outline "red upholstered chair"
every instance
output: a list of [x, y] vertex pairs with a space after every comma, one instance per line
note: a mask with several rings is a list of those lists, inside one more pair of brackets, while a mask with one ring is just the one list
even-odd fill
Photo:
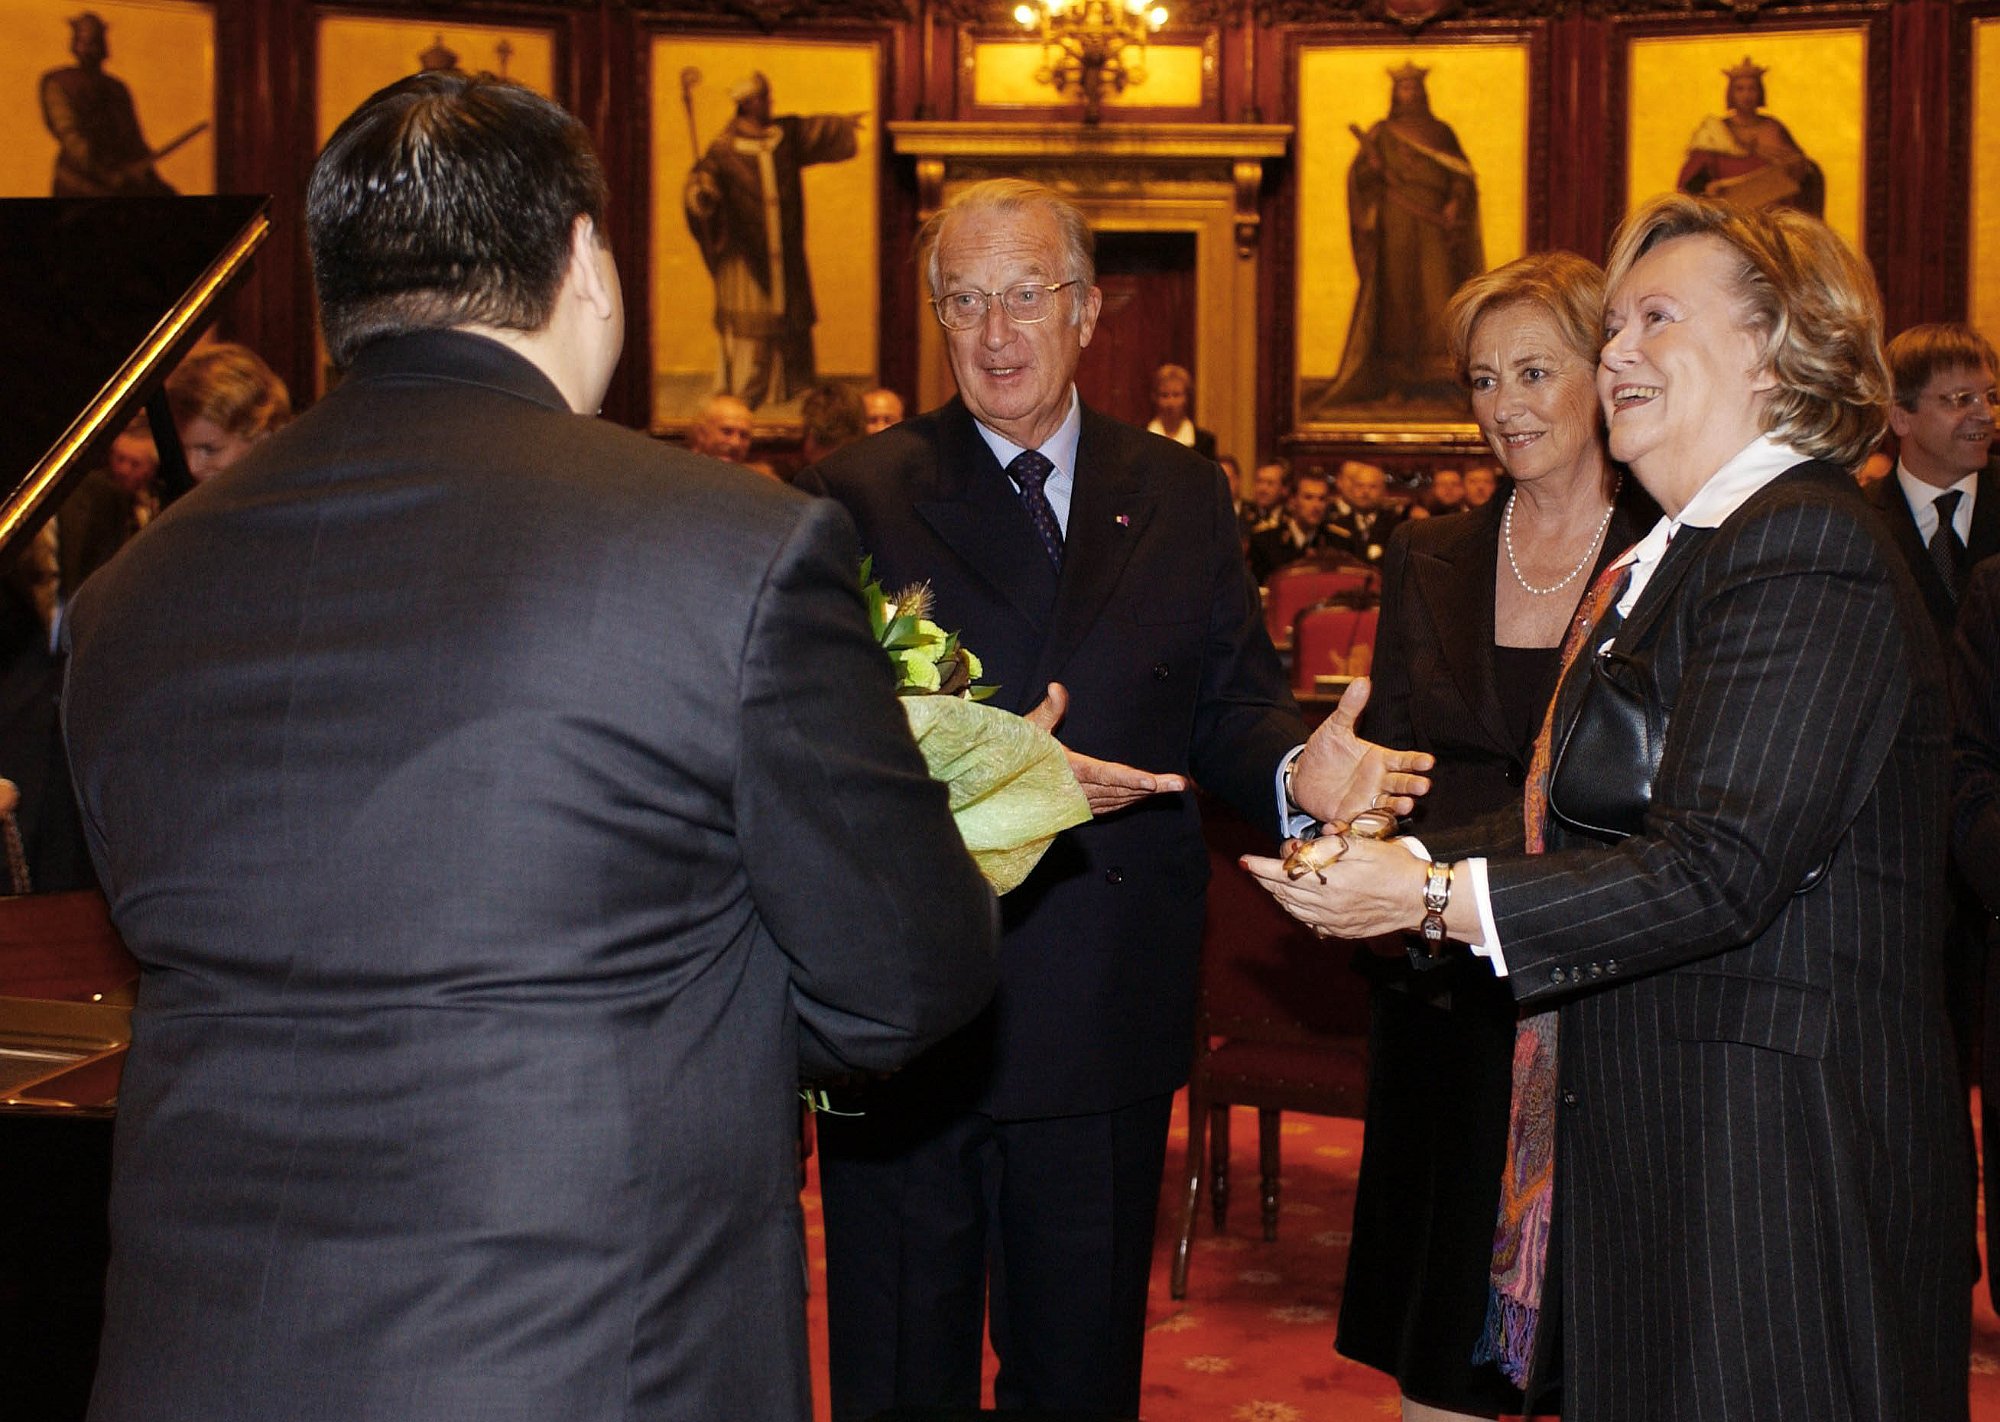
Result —
[[1211, 867], [1196, 1030], [1196, 1051], [1188, 1093], [1188, 1135], [1181, 1220], [1171, 1278], [1172, 1297], [1183, 1299], [1206, 1157], [1213, 1217], [1218, 1234], [1225, 1227], [1228, 1198], [1228, 1107], [1241, 1104], [1258, 1107], [1263, 1238], [1275, 1239], [1279, 1205], [1280, 1112], [1359, 1116], [1366, 1108], [1368, 985], [1350, 966], [1351, 945], [1320, 940], [1285, 914], [1235, 862], [1244, 852], [1269, 853], [1267, 836], [1207, 797], [1202, 809]]
[[[1346, 592], [1317, 602], [1298, 613], [1292, 640], [1294, 694], [1307, 695], [1315, 691], [1317, 676], [1337, 674], [1362, 675], [1369, 671], [1378, 621], [1378, 606], [1371, 593]], [[1365, 647], [1370, 655], [1356, 661], [1356, 652]]]
[[1341, 555], [1308, 556], [1274, 570], [1265, 581], [1265, 605], [1266, 626], [1274, 644], [1282, 650], [1290, 646], [1297, 614], [1312, 604], [1344, 593], [1379, 593], [1380, 577], [1374, 569]]

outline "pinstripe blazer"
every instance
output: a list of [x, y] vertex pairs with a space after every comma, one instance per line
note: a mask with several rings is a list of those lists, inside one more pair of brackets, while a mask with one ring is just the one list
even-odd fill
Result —
[[[1716, 530], [1682, 529], [1617, 636], [1619, 650], [1647, 653], [1672, 720], [1643, 832], [1612, 846], [1554, 828], [1550, 854], [1489, 861], [1493, 907], [1516, 998], [1527, 1008], [1561, 1007], [1556, 1201], [1562, 1235], [1565, 1417], [1572, 1422], [1675, 1418], [1892, 1422], [1965, 1418], [1971, 1225], [1964, 1145], [1938, 971], [1946, 791], [1942, 672], [1915, 585], [1845, 472], [1815, 462], [1782, 474]], [[1579, 676], [1558, 691], [1558, 723], [1574, 719]], [[1471, 848], [1441, 833], [1429, 847], [1442, 856]], [[1814, 887], [1795, 893], [1819, 861], [1831, 861]]]

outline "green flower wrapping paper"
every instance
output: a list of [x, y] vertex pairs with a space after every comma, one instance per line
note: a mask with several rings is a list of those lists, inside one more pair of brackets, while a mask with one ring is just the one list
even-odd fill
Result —
[[911, 729], [931, 776], [946, 786], [953, 818], [979, 869], [998, 894], [1006, 894], [1024, 880], [1060, 831], [1090, 819], [1089, 804], [1070, 771], [1060, 743], [1051, 735], [1013, 713], [954, 696], [922, 695], [901, 698]]
[[1025, 879], [1059, 832], [1090, 819], [1089, 804], [1069, 768], [1062, 746], [1048, 732], [1016, 715], [982, 704], [997, 688], [975, 684], [982, 671], [978, 658], [930, 619], [928, 590], [920, 585], [890, 597], [872, 577], [872, 559], [861, 567], [861, 584], [873, 631], [895, 670], [898, 694], [931, 777], [947, 787], [950, 808], [967, 849], [997, 894], [1009, 892]]

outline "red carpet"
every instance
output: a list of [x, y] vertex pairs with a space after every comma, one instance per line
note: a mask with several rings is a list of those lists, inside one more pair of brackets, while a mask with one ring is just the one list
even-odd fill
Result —
[[[1146, 1422], [1326, 1422], [1399, 1417], [1394, 1385], [1382, 1374], [1343, 1359], [1332, 1348], [1360, 1148], [1359, 1120], [1291, 1115], [1285, 1118], [1279, 1240], [1269, 1245], [1260, 1240], [1255, 1112], [1239, 1108], [1232, 1120], [1232, 1196], [1227, 1235], [1215, 1237], [1204, 1200], [1184, 1303], [1169, 1298], [1169, 1262], [1179, 1219], [1174, 1205], [1185, 1142], [1183, 1103], [1177, 1103], [1150, 1298], [1142, 1409]], [[1974, 1291], [1970, 1396], [1973, 1422], [2000, 1422], [2000, 1326], [1982, 1285]], [[814, 1276], [809, 1322], [815, 1361], [816, 1419], [828, 1418], [825, 1384], [824, 1253], [815, 1174], [805, 1197]]]

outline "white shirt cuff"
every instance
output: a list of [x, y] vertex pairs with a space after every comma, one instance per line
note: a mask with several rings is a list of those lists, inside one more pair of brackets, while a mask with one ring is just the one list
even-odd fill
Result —
[[[1480, 924], [1482, 941], [1467, 945], [1475, 955], [1487, 959], [1492, 966], [1496, 977], [1508, 977], [1508, 969], [1501, 949], [1500, 940], [1492, 910], [1485, 857], [1476, 857], [1465, 860]], [[1428, 864], [1432, 857], [1419, 838], [1407, 834], [1396, 840], [1414, 855]]]
[[1275, 779], [1275, 795], [1281, 840], [1301, 837], [1318, 826], [1316, 817], [1299, 809], [1291, 800], [1287, 792], [1288, 774], [1305, 748], [1302, 744], [1290, 751], [1280, 762]]

